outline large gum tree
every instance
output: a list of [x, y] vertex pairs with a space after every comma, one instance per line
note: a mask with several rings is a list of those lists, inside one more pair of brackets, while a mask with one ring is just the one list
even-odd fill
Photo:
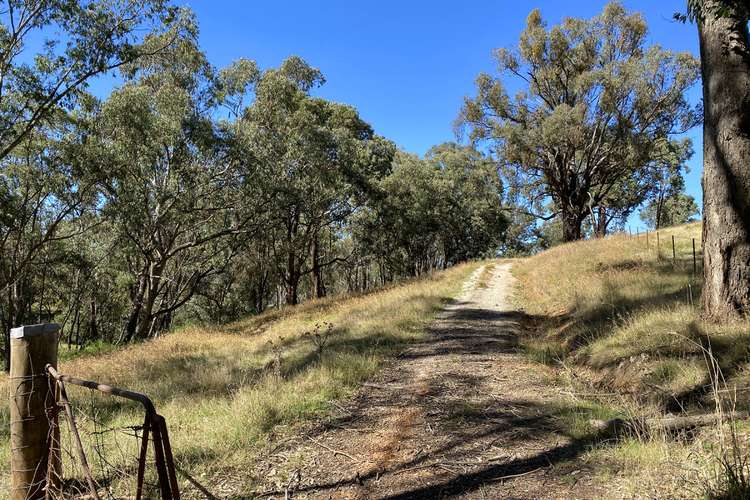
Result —
[[[698, 78], [698, 61], [689, 54], [667, 51], [658, 46], [646, 46], [647, 26], [640, 14], [627, 12], [619, 2], [607, 4], [601, 14], [591, 19], [567, 18], [549, 30], [537, 9], [531, 12], [516, 48], [495, 50], [499, 75], [481, 74], [477, 79], [477, 95], [466, 99], [457, 123], [468, 129], [472, 142], [488, 142], [500, 161], [510, 189], [525, 200], [528, 211], [544, 219], [559, 218], [562, 224], [564, 241], [582, 238], [582, 222], [634, 176], [642, 176], [644, 169], [658, 168], [662, 163], [674, 135], [695, 125], [695, 114], [684, 95]], [[518, 90], [513, 97], [508, 89]]]
[[697, 21], [700, 43], [704, 106], [704, 132], [703, 139], [704, 167], [702, 180], [704, 193], [703, 236], [704, 285], [701, 299], [703, 316], [707, 319], [721, 321], [736, 319], [750, 314], [750, 38], [748, 34], [748, 22], [750, 18], [750, 4], [745, 0], [690, 0], [690, 11]]
[[[81, 173], [88, 165], [81, 165], [65, 144], [76, 134], [76, 117], [90, 100], [84, 91], [91, 81], [101, 75], [115, 71], [146, 56], [157, 54], [171, 44], [182, 23], [182, 12], [165, 0], [5, 0], [0, 2], [0, 323], [4, 347], [5, 368], [9, 370], [9, 329], [25, 323], [41, 321], [41, 313], [33, 313], [32, 270], [45, 269], [50, 246], [88, 229], [81, 221], [80, 215], [92, 205], [93, 183]], [[163, 44], [143, 43], [159, 34]]]

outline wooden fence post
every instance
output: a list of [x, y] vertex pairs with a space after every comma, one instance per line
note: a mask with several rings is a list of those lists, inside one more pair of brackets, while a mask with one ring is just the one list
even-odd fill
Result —
[[10, 340], [11, 357], [10, 370], [10, 432], [11, 454], [11, 500], [35, 500], [44, 498], [47, 491], [46, 481], [48, 470], [59, 470], [59, 455], [49, 452], [59, 441], [59, 429], [51, 421], [56, 413], [56, 394], [45, 370], [47, 363], [57, 366], [58, 334], [60, 327], [56, 324], [38, 324], [11, 329]]
[[656, 244], [657, 256], [657, 260], [659, 260], [661, 259], [660, 248], [660, 236], [658, 230], [656, 233]]
[[695, 258], [695, 238], [693, 238], [693, 276], [695, 276], [696, 275], [698, 271], [697, 266], [698, 268]]

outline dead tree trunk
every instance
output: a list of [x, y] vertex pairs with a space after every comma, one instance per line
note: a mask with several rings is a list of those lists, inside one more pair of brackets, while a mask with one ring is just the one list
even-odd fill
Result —
[[[748, 32], [746, 8], [732, 1], [705, 0], [703, 14], [698, 20], [703, 82], [704, 109], [703, 232], [704, 284], [701, 299], [702, 314], [705, 318], [717, 321], [724, 321], [746, 316], [750, 311], [750, 166], [750, 43]], [[730, 7], [730, 15], [720, 17], [714, 14], [717, 7]], [[745, 10], [745, 15], [739, 15], [739, 10]]]

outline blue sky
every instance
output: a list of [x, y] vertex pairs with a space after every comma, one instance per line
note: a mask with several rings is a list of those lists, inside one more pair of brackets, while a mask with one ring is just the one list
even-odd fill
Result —
[[[321, 70], [328, 81], [318, 94], [329, 99], [354, 105], [379, 134], [386, 136], [408, 151], [422, 154], [433, 145], [454, 139], [452, 125], [465, 95], [473, 93], [473, 81], [480, 71], [493, 71], [491, 49], [516, 44], [529, 11], [538, 6], [548, 24], [556, 23], [565, 16], [590, 17], [601, 11], [605, 1], [581, 0], [492, 1], [460, 0], [350, 2], [342, 0], [328, 1], [301, 1], [193, 0], [183, 3], [196, 12], [201, 28], [201, 44], [213, 64], [221, 67], [240, 57], [252, 58], [263, 68], [275, 67], [289, 55], [298, 55]], [[626, 8], [643, 12], [650, 26], [650, 41], [672, 50], [698, 53], [696, 26], [677, 23], [671, 18], [674, 13], [684, 9], [685, 0], [624, 0]], [[688, 134], [693, 140], [696, 153], [690, 163], [691, 171], [687, 178], [688, 192], [700, 200], [701, 130], [696, 128]], [[701, 89], [697, 86], [691, 93], [692, 102], [699, 102]]]

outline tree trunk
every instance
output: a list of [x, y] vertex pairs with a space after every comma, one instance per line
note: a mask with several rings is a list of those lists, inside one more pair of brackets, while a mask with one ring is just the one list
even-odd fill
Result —
[[597, 209], [596, 227], [595, 230], [597, 238], [602, 238], [606, 236], [607, 232], [607, 219], [606, 208], [600, 205]]
[[90, 341], [98, 339], [99, 335], [97, 325], [98, 316], [97, 311], [97, 305], [96, 300], [94, 295], [92, 294], [90, 301], [90, 310], [89, 327], [89, 331], [88, 336]]
[[298, 304], [298, 288], [300, 278], [298, 269], [296, 255], [292, 249], [288, 253], [287, 263], [286, 292], [285, 300], [287, 305], [294, 305]]
[[325, 297], [327, 293], [323, 278], [322, 270], [320, 266], [320, 259], [317, 233], [313, 238], [311, 245], [311, 251], [312, 269], [314, 293], [316, 298], [320, 298]]
[[665, 198], [664, 194], [660, 194], [657, 202], [656, 211], [655, 226], [655, 230], [659, 230], [661, 227], [661, 223]]
[[123, 344], [132, 341], [135, 337], [142, 308], [146, 287], [146, 277], [143, 273], [139, 278], [138, 288], [131, 294], [131, 310], [126, 323], [124, 334], [120, 340]]
[[156, 318], [154, 314], [154, 307], [158, 294], [164, 270], [166, 266], [164, 262], [160, 262], [149, 265], [149, 276], [147, 280], [147, 286], [137, 330], [136, 334], [138, 339], [142, 340], [148, 338], [154, 333], [152, 330]]
[[18, 280], [8, 286], [8, 302], [7, 323], [4, 327], [4, 368], [6, 372], [10, 373], [10, 329], [15, 327], [22, 326], [23, 320], [23, 312], [24, 306], [22, 298], [22, 294]]
[[256, 288], [255, 307], [255, 312], [259, 314], [265, 309], [265, 299], [267, 291], [268, 271], [264, 270], [261, 274], [261, 278], [259, 280]]
[[561, 217], [563, 233], [563, 241], [568, 242], [580, 240], [582, 235], [581, 228], [583, 217], [568, 210], [563, 210], [561, 213]]
[[296, 207], [292, 207], [288, 215], [286, 223], [287, 227], [287, 243], [288, 247], [287, 254], [287, 261], [284, 278], [286, 290], [285, 301], [287, 305], [294, 305], [298, 304], [298, 292], [300, 277], [300, 268], [301, 264], [298, 260], [295, 251], [297, 236], [300, 220], [300, 216]]
[[750, 164], [750, 48], [747, 20], [734, 17], [715, 17], [710, 13], [713, 6], [733, 4], [725, 1], [705, 0], [705, 17], [698, 22], [701, 53], [704, 104], [703, 239], [704, 283], [701, 300], [702, 314], [707, 319], [718, 321], [737, 319], [750, 313]]
[[298, 279], [289, 283], [287, 283], [285, 300], [287, 305], [298, 305]]

